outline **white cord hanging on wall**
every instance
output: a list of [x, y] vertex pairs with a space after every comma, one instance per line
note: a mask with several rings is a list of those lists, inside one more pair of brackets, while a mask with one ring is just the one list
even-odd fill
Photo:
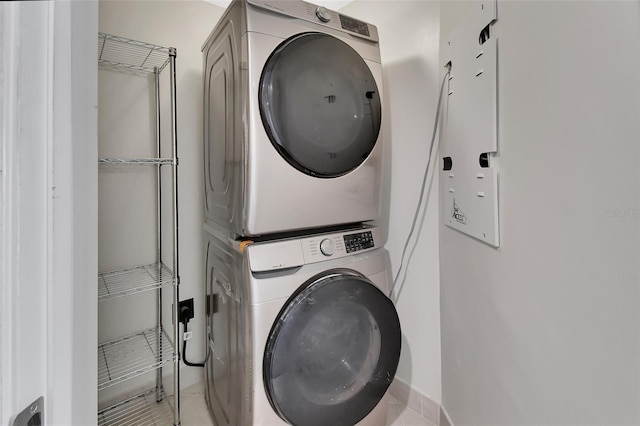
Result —
[[449, 77], [447, 102], [443, 120], [442, 156], [440, 185], [443, 196], [442, 215], [445, 224], [495, 247], [499, 247], [498, 188], [497, 84], [497, 68], [498, 38], [492, 33], [492, 25], [497, 21], [497, 4], [495, 0], [478, 2], [469, 14], [452, 33], [447, 40], [443, 57], [452, 70]]

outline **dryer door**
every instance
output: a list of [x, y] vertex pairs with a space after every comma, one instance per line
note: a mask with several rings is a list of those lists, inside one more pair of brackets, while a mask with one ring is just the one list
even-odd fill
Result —
[[304, 283], [287, 302], [275, 322], [269, 335], [263, 361], [263, 375], [266, 393], [273, 408], [281, 418], [293, 425], [317, 426], [351, 426], [363, 419], [380, 401], [394, 377], [399, 360], [401, 340], [400, 323], [393, 303], [365, 277], [355, 271], [342, 269], [325, 272]]
[[303, 33], [286, 40], [277, 48], [267, 61], [260, 80], [259, 102], [262, 120], [272, 144], [291, 165], [309, 175], [328, 178], [344, 175], [362, 164], [372, 151], [378, 138], [381, 122], [381, 105], [378, 88], [371, 70], [359, 54], [346, 43], [330, 35], [319, 33]]

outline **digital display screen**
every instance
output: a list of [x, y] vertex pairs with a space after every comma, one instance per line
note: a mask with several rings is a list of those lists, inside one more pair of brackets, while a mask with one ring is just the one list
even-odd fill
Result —
[[366, 249], [371, 248], [375, 246], [373, 239], [372, 232], [370, 231], [360, 233], [345, 235], [344, 240], [346, 251], [348, 253]]
[[363, 35], [369, 37], [370, 35], [368, 24], [364, 22], [345, 16], [339, 15], [342, 28], [349, 31]]

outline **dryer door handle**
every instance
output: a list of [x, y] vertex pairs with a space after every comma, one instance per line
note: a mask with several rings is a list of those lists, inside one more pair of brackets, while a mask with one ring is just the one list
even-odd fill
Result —
[[206, 314], [207, 318], [206, 325], [207, 323], [206, 329], [210, 348], [213, 348], [214, 339], [213, 332], [213, 328], [214, 314], [219, 313], [218, 303], [218, 299], [217, 294], [209, 294], [206, 298]]
[[218, 294], [209, 294], [207, 298], [206, 304], [206, 310], [207, 316], [214, 316], [212, 315], [219, 312], [218, 303]]

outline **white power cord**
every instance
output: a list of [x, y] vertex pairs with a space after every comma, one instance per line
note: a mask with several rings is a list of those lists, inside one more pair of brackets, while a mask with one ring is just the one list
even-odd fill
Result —
[[441, 84], [434, 124], [427, 163], [424, 174], [418, 202], [413, 219], [409, 233], [405, 242], [401, 257], [399, 268], [395, 276], [389, 293], [389, 297], [392, 298], [393, 293], [403, 268], [404, 260], [409, 243], [414, 233], [418, 217], [423, 203], [427, 180], [433, 153], [438, 127], [441, 107], [445, 84], [451, 71], [451, 63], [449, 62], [446, 66], [447, 70]]

